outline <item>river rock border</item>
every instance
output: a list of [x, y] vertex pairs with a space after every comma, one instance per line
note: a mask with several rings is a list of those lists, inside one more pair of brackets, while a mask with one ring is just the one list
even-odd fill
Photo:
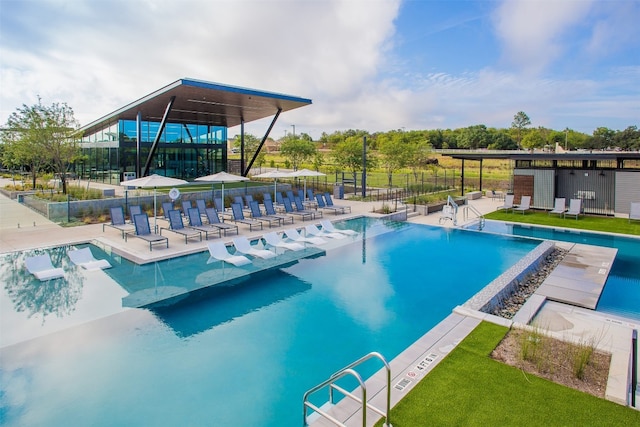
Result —
[[528, 275], [536, 270], [540, 265], [555, 248], [555, 243], [551, 241], [544, 241], [514, 265], [482, 289], [466, 302], [463, 306], [468, 309], [489, 313], [493, 313], [496, 309], [502, 306], [504, 301], [508, 299], [521, 285]]

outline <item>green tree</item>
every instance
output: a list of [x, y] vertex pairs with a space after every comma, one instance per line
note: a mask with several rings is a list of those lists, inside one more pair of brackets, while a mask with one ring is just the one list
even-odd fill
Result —
[[[245, 133], [244, 136], [245, 151], [244, 152], [245, 161], [245, 165], [248, 165], [249, 161], [255, 154], [260, 144], [260, 139], [257, 137], [249, 133]], [[261, 166], [265, 161], [265, 153], [261, 150], [256, 159], [253, 165]], [[240, 135], [237, 135], [234, 139], [232, 143], [232, 147], [239, 149], [241, 149], [242, 140]]]
[[15, 112], [10, 115], [2, 132], [2, 138], [6, 145], [2, 160], [14, 165], [18, 164], [29, 167], [34, 188], [38, 173], [46, 168], [50, 169], [60, 177], [63, 191], [66, 195], [66, 174], [68, 167], [80, 153], [74, 133], [78, 126], [72, 108], [65, 103], [55, 103], [48, 107], [42, 104], [40, 97], [38, 97], [38, 103], [31, 106], [24, 105]]
[[592, 148], [597, 149], [604, 149], [614, 146], [614, 141], [615, 131], [605, 127], [598, 127], [593, 133], [593, 138], [591, 142]]
[[411, 144], [407, 141], [406, 134], [400, 131], [387, 134], [378, 138], [378, 150], [380, 158], [380, 165], [384, 168], [387, 175], [389, 187], [392, 187], [392, 176], [395, 171], [406, 166], [412, 158], [415, 145]]
[[515, 131], [516, 136], [516, 140], [518, 147], [520, 147], [523, 136], [525, 130], [531, 123], [530, 119], [528, 115], [522, 111], [521, 111], [514, 115], [514, 119], [510, 127]]
[[545, 146], [546, 142], [542, 132], [538, 129], [535, 129], [528, 132], [522, 139], [521, 144], [522, 148], [532, 150], [536, 148], [541, 148]]
[[312, 158], [317, 153], [317, 149], [313, 141], [289, 134], [283, 141], [280, 148], [281, 154], [287, 158], [294, 170], [297, 170], [300, 165]]
[[[363, 162], [363, 138], [359, 136], [351, 136], [344, 141], [336, 145], [332, 153], [333, 160], [337, 166], [352, 173], [354, 179], [355, 181], [357, 172], [362, 170]], [[375, 168], [376, 162], [374, 156], [367, 154], [367, 169]]]

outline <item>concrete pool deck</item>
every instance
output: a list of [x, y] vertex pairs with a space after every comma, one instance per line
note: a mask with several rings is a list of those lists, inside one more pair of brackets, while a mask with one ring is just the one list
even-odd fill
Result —
[[[167, 232], [170, 248], [150, 251], [147, 243], [139, 239], [131, 239], [126, 243], [118, 231], [107, 228], [103, 233], [102, 224], [97, 224], [71, 227], [62, 227], [49, 221], [30, 209], [0, 194], [0, 253], [68, 245], [95, 241], [127, 254], [141, 264], [206, 250], [206, 241], [184, 243], [182, 236]], [[607, 398], [623, 405], [626, 401], [626, 382], [630, 349], [631, 330], [640, 326], [625, 319], [617, 319], [584, 309], [579, 309], [565, 304], [545, 302], [547, 297], [539, 296], [536, 311], [539, 319], [543, 319], [550, 331], [557, 332], [563, 339], [580, 338], [586, 331], [603, 332], [602, 347], [613, 354], [610, 376], [612, 390], [607, 389]], [[513, 322], [478, 312], [457, 308], [444, 320], [390, 362], [392, 369], [392, 405], [398, 401], [482, 320], [489, 320], [509, 326]], [[340, 204], [348, 204], [353, 209], [351, 214], [335, 215], [326, 211], [322, 219], [342, 220], [363, 215], [372, 215], [373, 210], [381, 206], [382, 202], [363, 203], [348, 200], [340, 200]], [[501, 201], [481, 198], [468, 203], [483, 214], [491, 212], [501, 205]], [[409, 221], [415, 223], [439, 225], [440, 212], [428, 215], [412, 216]], [[249, 238], [256, 238], [268, 231], [282, 231], [286, 226], [249, 232], [248, 227], [239, 224], [240, 234]], [[385, 393], [375, 392], [373, 386], [368, 392], [373, 404], [380, 409], [384, 407]], [[359, 425], [351, 409], [336, 406], [334, 410], [344, 414], [349, 413], [347, 425]], [[376, 373], [366, 384], [380, 383]], [[295, 226], [301, 227], [312, 222], [296, 221]], [[377, 418], [370, 415], [368, 425], [372, 425]], [[222, 237], [222, 241], [230, 242], [234, 236]], [[321, 418], [312, 425], [325, 425]], [[443, 227], [452, 227], [451, 221], [445, 221]], [[532, 316], [522, 325], [530, 324]]]

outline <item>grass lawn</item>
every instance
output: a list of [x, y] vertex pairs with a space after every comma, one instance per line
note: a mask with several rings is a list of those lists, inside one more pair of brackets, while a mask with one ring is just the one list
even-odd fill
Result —
[[525, 223], [555, 227], [562, 227], [615, 233], [635, 235], [640, 235], [640, 221], [632, 221], [631, 224], [627, 218], [619, 218], [596, 216], [580, 216], [578, 220], [571, 218], [563, 218], [557, 215], [549, 215], [545, 212], [541, 212], [531, 211], [524, 214], [520, 213], [511, 213], [500, 210], [485, 215], [485, 218], [490, 219], [511, 222]]
[[[393, 427], [440, 426], [564, 426], [580, 426], [595, 425], [623, 426], [640, 425], [640, 412], [551, 382], [531, 375], [526, 375], [520, 370], [493, 360], [488, 356], [505, 335], [508, 329], [491, 323], [483, 322], [392, 409], [390, 417]], [[383, 426], [382, 420], [375, 425]]]

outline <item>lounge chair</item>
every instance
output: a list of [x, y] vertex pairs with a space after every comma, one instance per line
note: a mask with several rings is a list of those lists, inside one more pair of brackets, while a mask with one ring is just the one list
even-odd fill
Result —
[[111, 268], [113, 266], [105, 259], [96, 259], [93, 255], [89, 247], [73, 250], [68, 251], [68, 255], [71, 261], [76, 265], [82, 267], [87, 270], [98, 270], [107, 268]]
[[190, 200], [183, 200], [181, 204], [182, 206], [182, 215], [186, 218], [188, 215], [188, 209], [194, 208]]
[[263, 235], [263, 238], [267, 245], [271, 246], [275, 248], [281, 248], [296, 251], [303, 250], [304, 246], [298, 243], [292, 242], [286, 242], [275, 232], [270, 232]]
[[512, 212], [522, 212], [523, 216], [526, 211], [530, 210], [530, 208], [531, 196], [522, 196], [520, 205], [517, 206], [512, 209]]
[[629, 222], [631, 222], [631, 220], [640, 220], [640, 202], [632, 202], [630, 205]]
[[199, 212], [202, 217], [206, 217], [206, 203], [204, 199], [196, 199], [196, 206]]
[[264, 222], [268, 222], [270, 229], [274, 223], [278, 226], [282, 225], [282, 219], [277, 217], [267, 216], [269, 215], [263, 215], [260, 209], [258, 202], [252, 199], [249, 203], [252, 218]]
[[246, 202], [246, 207], [250, 207], [251, 202], [254, 201], [253, 196], [251, 194], [247, 194], [244, 196], [245, 204]]
[[570, 203], [569, 208], [567, 211], [563, 213], [564, 217], [569, 216], [575, 216], [576, 221], [581, 213], [581, 204], [582, 200], [580, 199], [570, 199]]
[[262, 231], [263, 226], [262, 222], [252, 219], [245, 219], [241, 204], [236, 203], [232, 203], [233, 222], [240, 223], [250, 226], [250, 231], [252, 231], [254, 226], [259, 226]]
[[214, 232], [218, 233], [218, 237], [221, 237], [221, 228], [215, 226], [215, 224], [211, 224], [203, 225], [201, 218], [201, 214], [198, 208], [190, 208], [187, 213], [188, 213], [189, 223], [190, 227], [203, 233], [205, 233], [205, 239], [208, 240], [208, 234]]
[[127, 224], [125, 220], [123, 208], [120, 206], [110, 208], [111, 224], [103, 223], [103, 233], [106, 226], [114, 228], [119, 230], [122, 234], [123, 240], [125, 233], [131, 233], [135, 231], [135, 227], [131, 224]]
[[234, 231], [237, 235], [239, 231], [237, 225], [225, 223], [221, 222], [217, 210], [214, 208], [207, 208], [205, 212], [206, 213], [209, 224], [223, 230], [225, 237], [228, 231]]
[[301, 211], [294, 210], [291, 204], [291, 201], [287, 198], [283, 198], [283, 205], [287, 214], [291, 215], [298, 216], [304, 221], [308, 219], [315, 219], [315, 212], [305, 210]]
[[355, 231], [350, 229], [341, 229], [335, 228], [335, 227], [331, 221], [327, 220], [323, 220], [319, 223], [321, 223], [322, 229], [328, 231], [328, 232], [341, 233], [349, 236], [353, 236], [359, 234]]
[[242, 255], [233, 255], [229, 253], [227, 249], [225, 244], [221, 242], [212, 242], [207, 245], [211, 257], [218, 260], [230, 263], [236, 266], [251, 264], [251, 260], [246, 257]]
[[316, 245], [321, 245], [327, 243], [327, 241], [319, 237], [308, 237], [302, 236], [295, 228], [292, 228], [284, 230], [284, 234], [288, 239], [298, 243], [310, 243]]
[[329, 206], [326, 204], [322, 194], [317, 194], [315, 195], [318, 207], [318, 208], [331, 211], [335, 214], [341, 213], [341, 214], [345, 213], [345, 210], [341, 207]]
[[[146, 213], [142, 213], [134, 216], [133, 217], [135, 228], [135, 234], [131, 234], [131, 235], [146, 241], [149, 242], [150, 251], [152, 251], [152, 246], [155, 244], [167, 243], [166, 244], [167, 249], [169, 246], [168, 238], [159, 234], [153, 233], [150, 231], [150, 227], [148, 217]], [[127, 241], [129, 234], [125, 234], [125, 241]]]
[[[284, 204], [284, 199], [281, 192], [276, 192], [276, 204], [279, 205], [283, 206]], [[290, 198], [289, 200], [291, 200]]]
[[324, 199], [327, 206], [330, 207], [339, 208], [343, 209], [343, 213], [349, 211], [347, 212], [351, 213], [351, 207], [347, 205], [336, 205], [334, 204], [330, 193], [325, 191], [324, 195]]
[[185, 237], [185, 244], [188, 244], [188, 239], [193, 238], [198, 238], [200, 242], [202, 239], [202, 233], [198, 230], [191, 227], [185, 227], [180, 212], [176, 210], [171, 210], [168, 212], [170, 228], [160, 228], [160, 235], [162, 234], [162, 230], [168, 230], [177, 234], [179, 234]]
[[242, 197], [243, 196], [234, 196], [233, 201], [233, 203], [240, 204], [240, 205], [243, 209], [245, 208], [244, 201]]
[[344, 234], [332, 232], [327, 232], [329, 231], [319, 229], [315, 224], [310, 224], [304, 227], [307, 236], [324, 237], [335, 239], [343, 239], [346, 237]]
[[277, 255], [273, 252], [268, 250], [262, 249], [257, 249], [253, 247], [247, 238], [243, 236], [240, 236], [233, 239], [233, 243], [236, 251], [246, 255], [249, 255], [265, 259], [273, 258]]
[[557, 198], [555, 200], [554, 207], [550, 212], [549, 210], [548, 215], [555, 214], [563, 215], [566, 210], [566, 199], [564, 198]]
[[501, 209], [505, 210], [509, 210], [514, 208], [514, 194], [510, 194], [505, 196], [505, 200], [503, 205], [496, 208], [499, 210]]
[[25, 258], [25, 264], [28, 271], [38, 279], [41, 281], [45, 281], [57, 278], [64, 277], [64, 270], [61, 268], [55, 268], [52, 264], [50, 256], [46, 254], [39, 255]]
[[133, 217], [136, 215], [143, 214], [141, 206], [137, 205], [130, 205], [129, 208], [129, 213], [130, 223], [133, 224]]
[[295, 197], [294, 199], [294, 203], [295, 207], [298, 212], [303, 212], [310, 213], [312, 214], [314, 219], [317, 216], [323, 217], [323, 213], [320, 211], [307, 209], [303, 204], [300, 198], [299, 197]]
[[169, 211], [174, 210], [174, 207], [172, 202], [164, 202], [162, 203], [163, 215], [164, 219], [169, 220]]
[[283, 214], [279, 214], [276, 212], [272, 202], [270, 198], [269, 199], [265, 198], [264, 201], [264, 205], [266, 213], [268, 216], [280, 218], [281, 219], [283, 224], [287, 221], [290, 220], [293, 225], [294, 220], [294, 216], [293, 215]]

